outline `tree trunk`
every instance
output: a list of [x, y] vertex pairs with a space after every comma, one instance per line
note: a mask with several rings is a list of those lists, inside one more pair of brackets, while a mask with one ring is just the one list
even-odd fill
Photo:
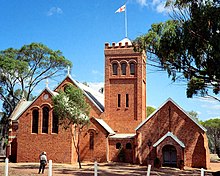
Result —
[[79, 168], [81, 169], [82, 168], [80, 158], [80, 152], [78, 150], [78, 160]]
[[80, 128], [78, 128], [78, 131], [77, 144], [78, 158], [79, 168], [81, 169], [82, 168], [81, 164], [80, 155]]
[[83, 168], [82, 167], [80, 157], [80, 144], [79, 146], [80, 142], [80, 128], [79, 128], [75, 126], [74, 129], [74, 133], [72, 130], [72, 134], [74, 146], [77, 154], [77, 161], [79, 165], [79, 169]]

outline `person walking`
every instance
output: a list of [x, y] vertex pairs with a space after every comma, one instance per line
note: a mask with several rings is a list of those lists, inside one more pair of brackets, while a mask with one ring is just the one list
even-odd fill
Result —
[[40, 165], [38, 174], [40, 174], [40, 173], [42, 169], [42, 175], [44, 172], [45, 167], [47, 164], [47, 159], [46, 152], [45, 151], [41, 153], [39, 159], [40, 157]]

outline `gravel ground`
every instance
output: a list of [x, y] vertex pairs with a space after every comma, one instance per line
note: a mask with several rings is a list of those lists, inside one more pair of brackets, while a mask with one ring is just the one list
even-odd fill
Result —
[[[118, 163], [100, 163], [102, 164], [98, 164], [98, 176], [140, 176], [144, 175], [146, 176], [147, 172], [147, 167], [145, 166], [132, 165], [128, 164]], [[93, 176], [94, 174], [94, 167], [92, 163], [83, 163], [82, 165], [82, 169], [78, 169], [78, 165], [62, 164], [53, 164], [53, 176], [63, 176], [61, 175], [70, 176]], [[37, 176], [39, 164], [37, 163], [9, 163], [9, 176]], [[200, 170], [199, 169], [191, 168], [187, 168], [186, 167], [184, 171], [178, 170], [180, 169], [174, 168], [163, 167], [159, 169], [152, 169], [150, 175], [153, 176], [200, 176], [201, 174]], [[211, 170], [207, 171], [205, 175], [208, 176], [208, 175], [212, 176], [212, 172], [219, 171], [220, 171], [220, 163], [211, 163]], [[4, 173], [5, 167], [4, 163], [0, 163], [0, 175], [4, 176]], [[48, 175], [48, 164], [46, 168], [44, 174], [39, 174], [42, 175]]]

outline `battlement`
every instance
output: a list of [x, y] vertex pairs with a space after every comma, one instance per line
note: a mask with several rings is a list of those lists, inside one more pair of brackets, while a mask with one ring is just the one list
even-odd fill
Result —
[[129, 38], [124, 38], [124, 39], [118, 42], [119, 43], [115, 43], [113, 42], [111, 46], [109, 43], [105, 43], [105, 49], [109, 49], [122, 48], [129, 48], [133, 47], [131, 40], [127, 39]]
[[128, 41], [127, 43], [126, 41], [124, 44], [121, 42], [117, 43], [117, 45], [114, 41], [111, 46], [109, 43], [105, 43], [105, 49], [121, 48], [129, 48], [133, 47], [133, 45], [129, 45]]

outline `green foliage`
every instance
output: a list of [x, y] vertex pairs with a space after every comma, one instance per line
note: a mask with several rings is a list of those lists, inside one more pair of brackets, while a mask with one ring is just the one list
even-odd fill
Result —
[[156, 109], [153, 107], [149, 106], [148, 105], [146, 109], [147, 117], [153, 113]]
[[54, 110], [57, 115], [58, 115], [60, 124], [65, 128], [63, 129], [68, 129], [69, 127], [72, 136], [74, 144], [78, 157], [79, 168], [81, 168], [80, 153], [80, 136], [83, 129], [89, 122], [89, 114], [90, 108], [88, 104], [86, 102], [83, 92], [78, 88], [72, 85], [67, 85], [65, 88], [65, 93], [64, 91], [60, 91], [58, 95], [57, 95], [52, 98], [54, 106]]
[[197, 121], [199, 122], [198, 117], [198, 113], [194, 111], [189, 111], [188, 114]]
[[89, 116], [88, 118], [90, 108], [88, 104], [86, 103], [85, 98], [82, 91], [78, 88], [72, 85], [68, 85], [65, 89], [65, 93], [64, 91], [60, 91], [58, 95], [53, 97], [54, 111], [58, 114], [60, 123], [65, 127], [63, 128], [69, 128], [73, 125], [78, 125], [83, 126], [89, 122]]
[[214, 153], [220, 155], [220, 118], [216, 118], [214, 119], [210, 119], [206, 121], [200, 123], [207, 129], [207, 134], [209, 141], [209, 147], [212, 153]]
[[64, 68], [71, 65], [70, 61], [65, 58], [60, 51], [54, 51], [44, 45], [40, 43], [32, 43], [28, 45], [25, 45], [19, 49], [15, 49], [11, 48], [1, 51], [0, 52], [0, 100], [4, 102], [5, 110], [8, 117], [11, 114], [15, 107], [18, 102], [21, 98], [23, 94], [27, 100], [31, 100], [33, 98], [31, 94], [36, 87], [41, 81], [51, 77], [57, 76], [63, 72]]
[[[211, 1], [209, 0], [198, 1], [186, 0], [168, 0], [166, 5], [173, 7], [173, 19], [156, 24], [152, 24], [151, 28], [147, 34], [136, 38], [134, 42], [135, 48], [140, 51], [145, 50], [147, 51], [150, 64], [161, 68], [166, 71], [173, 81], [180, 80], [187, 81], [187, 97], [191, 97], [195, 95], [205, 96], [213, 94], [219, 94], [220, 88], [220, 33], [220, 2], [216, 0]], [[148, 53], [154, 54], [152, 56]], [[213, 92], [210, 94], [209, 90]], [[220, 101], [217, 97], [216, 99]]]

